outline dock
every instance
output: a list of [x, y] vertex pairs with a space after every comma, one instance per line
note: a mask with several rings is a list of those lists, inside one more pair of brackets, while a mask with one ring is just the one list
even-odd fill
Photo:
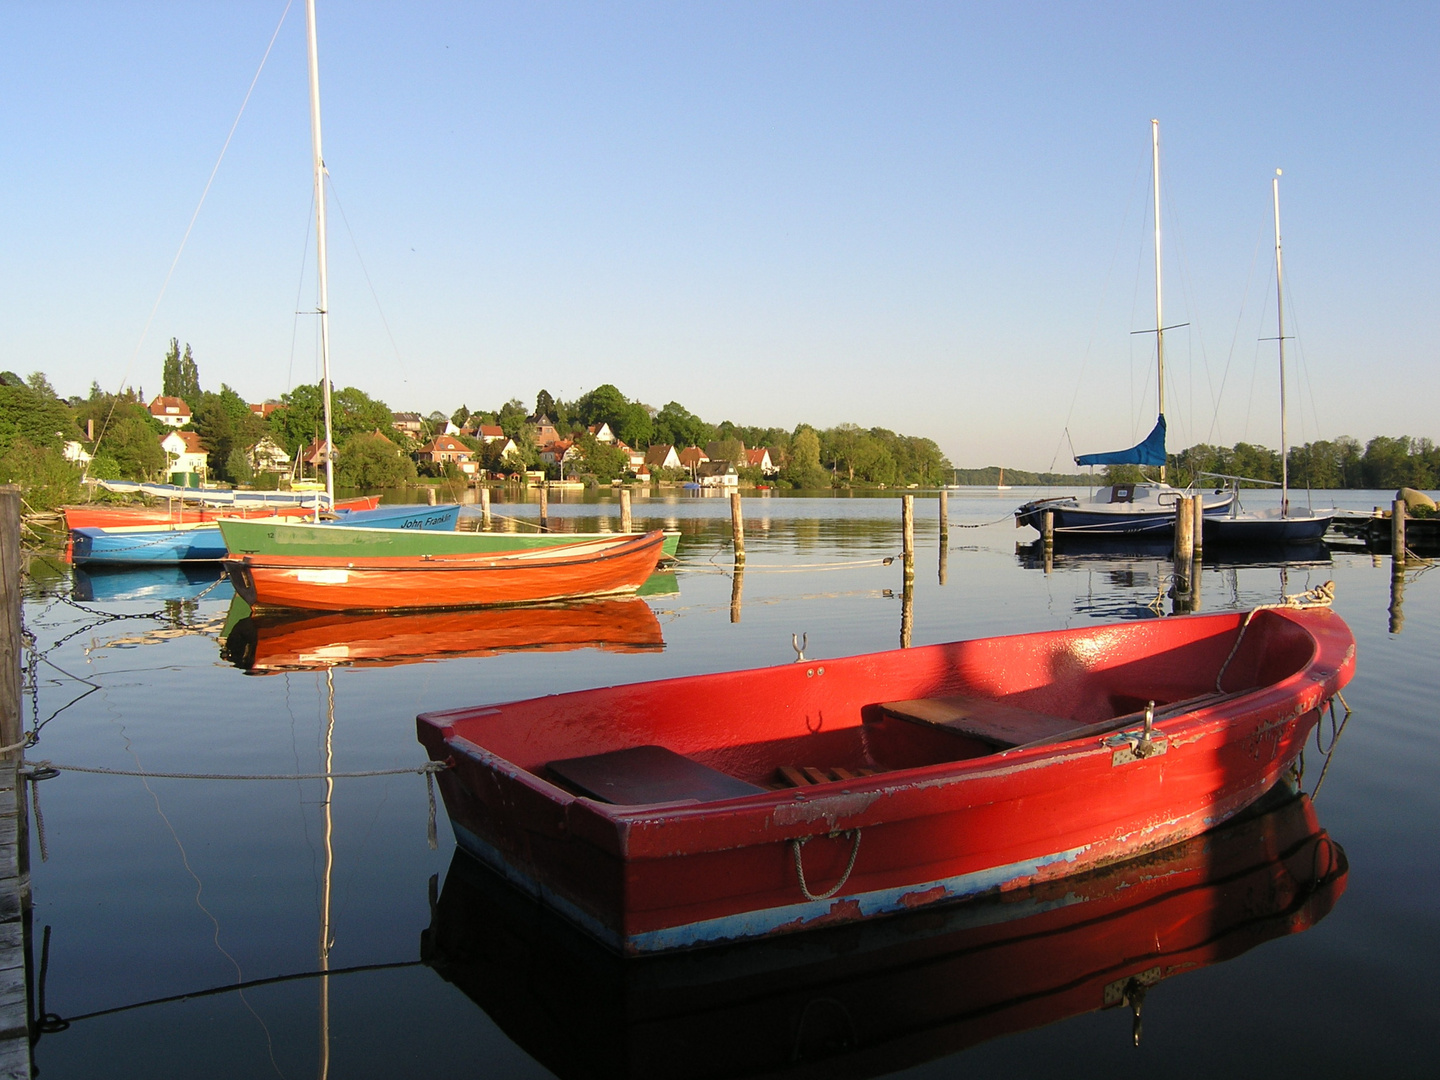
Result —
[[21, 617], [20, 490], [13, 486], [0, 487], [0, 746], [13, 748], [0, 755], [0, 1080], [33, 1077], [30, 988], [31, 984], [27, 946], [31, 906], [28, 841], [28, 817], [21, 774], [23, 716], [21, 709]]

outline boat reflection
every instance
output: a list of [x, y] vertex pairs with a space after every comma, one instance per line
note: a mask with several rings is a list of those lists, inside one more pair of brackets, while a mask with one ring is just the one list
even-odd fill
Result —
[[[1083, 566], [1089, 568], [1097, 564], [1150, 565], [1162, 560], [1167, 562], [1172, 558], [1173, 544], [1169, 537], [1148, 540], [1142, 539], [1060, 536], [1056, 535], [1049, 566], [1056, 568]], [[1203, 562], [1206, 567], [1217, 568], [1327, 566], [1331, 564], [1330, 550], [1322, 540], [1302, 543], [1224, 547], [1214, 545], [1203, 548]], [[1017, 560], [1025, 569], [1048, 569], [1043, 541], [1015, 545]]]
[[520, 607], [460, 610], [357, 613], [250, 613], [242, 598], [235, 597], [223, 636], [222, 657], [251, 674], [323, 669], [348, 665], [388, 666], [459, 657], [476, 657], [523, 651], [564, 651], [587, 648], [621, 652], [660, 651], [664, 646], [661, 627], [651, 607], [636, 597]]
[[230, 601], [234, 596], [233, 588], [218, 564], [176, 564], [144, 566], [113, 566], [96, 564], [84, 567], [72, 567], [72, 598], [79, 602], [196, 600], [203, 597], [209, 600]]
[[560, 1077], [736, 1077], [757, 1074], [812, 1075], [819, 1060], [827, 1077], [877, 1075], [952, 1054], [984, 1041], [1097, 1010], [1127, 1005], [1137, 1040], [1143, 995], [1170, 976], [1225, 961], [1267, 941], [1306, 930], [1329, 912], [1344, 890], [1349, 868], [1343, 851], [1318, 825], [1311, 801], [1281, 786], [1244, 817], [1212, 832], [1129, 863], [999, 896], [872, 922], [705, 950], [626, 960], [610, 952], [457, 851], [421, 943], [423, 961], [476, 1002], [513, 1041]]

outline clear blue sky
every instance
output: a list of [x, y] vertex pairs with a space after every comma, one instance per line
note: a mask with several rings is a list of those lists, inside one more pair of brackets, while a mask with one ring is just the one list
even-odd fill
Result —
[[[606, 380], [655, 407], [676, 399], [711, 422], [880, 426], [934, 437], [957, 464], [1045, 468], [1077, 451], [1113, 449], [1143, 435], [1153, 420], [1152, 337], [1129, 333], [1154, 324], [1148, 216], [1149, 118], [1161, 119], [1167, 321], [1191, 324], [1166, 336], [1172, 449], [1200, 441], [1277, 443], [1274, 336], [1268, 181], [1278, 165], [1298, 383], [1291, 441], [1394, 433], [1440, 438], [1440, 349], [1435, 328], [1440, 252], [1440, 3], [977, 4], [947, 3], [374, 4], [318, 0], [325, 152], [334, 188], [330, 247], [333, 377], [407, 410], [491, 407], [544, 389], [567, 399]], [[316, 377], [315, 304], [303, 0], [294, 2], [148, 334], [140, 337], [193, 210], [286, 2], [72, 4], [57, 1], [0, 8], [1, 368], [46, 372], [62, 395], [128, 382], [156, 393], [167, 339], [191, 343], [206, 388], [226, 382], [256, 402]]]

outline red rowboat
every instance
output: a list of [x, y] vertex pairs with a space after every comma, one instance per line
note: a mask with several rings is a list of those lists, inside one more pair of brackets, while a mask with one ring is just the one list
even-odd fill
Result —
[[553, 605], [454, 611], [301, 614], [271, 613], [240, 619], [227, 635], [223, 652], [226, 658], [253, 675], [283, 671], [325, 669], [344, 665], [389, 666], [438, 659], [484, 656], [519, 651], [565, 651], [590, 647], [613, 652], [660, 651], [664, 645], [661, 627], [653, 611], [643, 600], [631, 597]]
[[[280, 517], [302, 518], [314, 515], [314, 507], [282, 506], [174, 506], [98, 505], [62, 507], [67, 529], [88, 528], [121, 528], [154, 525], [211, 522], [227, 517], [256, 518]], [[337, 501], [337, 510], [371, 510], [379, 507], [379, 495]]]
[[[803, 935], [633, 961], [615, 956], [457, 852], [421, 942], [422, 960], [474, 1000], [525, 1051], [561, 1078], [786, 1077], [833, 1080], [893, 1073], [998, 1037], [1103, 1009], [1134, 1009], [1135, 1020], [1110, 1022], [1117, 1044], [1137, 1033], [1142, 998], [1162, 996], [1164, 980], [1231, 959], [1270, 940], [1304, 932], [1327, 915], [1346, 889], [1349, 867], [1344, 851], [1318, 824], [1309, 797], [1278, 790], [1265, 804], [1203, 836], [1095, 872], [930, 910]], [[1169, 1014], [1150, 1024], [1195, 1026], [1195, 1014], [1170, 1002]]]
[[238, 594], [253, 606], [333, 610], [371, 610], [449, 608], [533, 603], [634, 592], [653, 573], [662, 551], [664, 532], [656, 531], [645, 534], [616, 534], [613, 538], [496, 554], [349, 558], [299, 555], [248, 555], [223, 562]]
[[439, 778], [458, 844], [618, 951], [640, 953], [761, 936], [861, 919], [1065, 876], [1180, 842], [1219, 824], [1254, 802], [1292, 767], [1321, 711], [1354, 672], [1354, 638], [1329, 608], [1288, 608], [1174, 618], [945, 644], [831, 660], [614, 687], [420, 716], [419, 737], [433, 759], [453, 764]]

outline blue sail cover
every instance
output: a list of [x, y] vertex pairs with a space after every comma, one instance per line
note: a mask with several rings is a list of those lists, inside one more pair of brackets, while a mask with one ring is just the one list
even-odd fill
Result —
[[1165, 444], [1166, 422], [1162, 413], [1158, 418], [1155, 426], [1145, 440], [1130, 449], [1119, 451], [1082, 455], [1075, 458], [1077, 465], [1107, 465], [1130, 464], [1154, 466], [1164, 466], [1166, 462], [1166, 453]]

